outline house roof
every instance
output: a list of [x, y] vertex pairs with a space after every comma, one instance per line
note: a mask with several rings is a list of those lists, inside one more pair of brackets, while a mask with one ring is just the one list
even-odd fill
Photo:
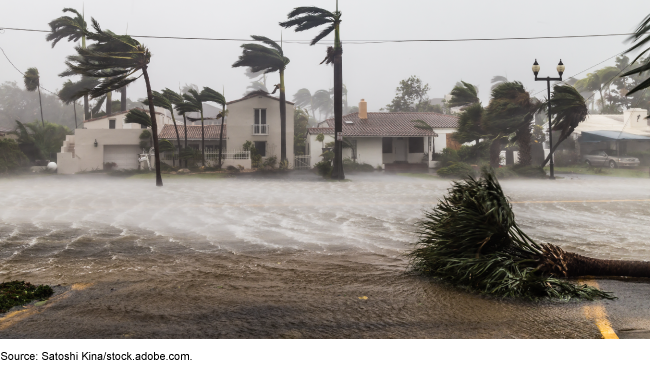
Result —
[[582, 132], [582, 142], [596, 142], [614, 140], [650, 140], [650, 137], [634, 134], [623, 132], [606, 130], [602, 131], [596, 131]]
[[[430, 136], [435, 134], [434, 132], [421, 129], [415, 127], [414, 120], [422, 120], [434, 129], [447, 128], [458, 128], [458, 119], [456, 116], [430, 112], [368, 112], [368, 119], [360, 119], [357, 113], [353, 113], [343, 116], [343, 136]], [[309, 134], [334, 134], [334, 119], [328, 119], [321, 123], [321, 127], [308, 129]]]
[[[205, 139], [219, 139], [220, 135], [221, 125], [205, 125]], [[172, 140], [176, 140], [176, 131], [174, 125], [169, 125], [164, 125], [164, 126], [158, 135], [159, 138], [163, 138]], [[187, 126], [188, 136], [188, 140], [201, 140], [201, 126]], [[178, 127], [178, 132], [181, 139], [185, 139], [185, 133], [184, 126], [180, 125]], [[223, 127], [224, 135], [225, 139], [227, 135], [226, 130], [228, 125], [224, 125]]]
[[598, 131], [615, 131], [618, 133], [622, 131], [633, 134], [646, 136], [650, 136], [650, 133], [633, 128], [630, 120], [623, 120], [625, 119], [623, 114], [612, 115], [602, 114], [589, 114], [586, 119], [575, 128], [574, 133]]
[[[99, 120], [111, 118], [116, 116], [128, 113], [131, 110], [135, 109], [139, 109], [146, 112], [147, 113], [149, 113], [149, 110], [145, 110], [144, 108], [133, 108], [126, 111], [115, 112], [110, 115], [111, 116], [106, 115], [100, 116], [102, 117], [93, 118], [86, 120], [83, 121], [84, 123], [91, 122]], [[157, 111], [155, 113], [160, 115], [167, 116], [163, 113]]]
[[[251, 92], [242, 98], [227, 102], [227, 105], [233, 104], [239, 102], [252, 98], [257, 97], [265, 97], [278, 101], [280, 101], [280, 99], [275, 97], [268, 93], [259, 90]], [[294, 105], [295, 103], [289, 101], [285, 101], [287, 104]]]

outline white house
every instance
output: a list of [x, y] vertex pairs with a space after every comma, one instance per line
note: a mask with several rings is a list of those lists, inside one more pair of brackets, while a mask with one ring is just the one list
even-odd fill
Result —
[[[366, 163], [375, 167], [379, 166], [383, 168], [388, 164], [426, 164], [430, 167], [435, 166], [431, 151], [438, 153], [447, 147], [458, 147], [458, 143], [451, 139], [451, 134], [456, 131], [458, 124], [456, 116], [430, 112], [367, 112], [367, 103], [362, 99], [359, 105], [359, 112], [343, 116], [343, 135], [355, 148], [343, 148], [343, 157], [353, 159], [360, 163]], [[306, 148], [311, 167], [323, 159], [321, 155], [327, 143], [334, 140], [334, 119], [329, 119], [319, 124], [319, 128], [309, 128], [307, 132]], [[431, 131], [417, 128], [415, 120], [421, 120], [431, 127]], [[323, 142], [316, 141], [319, 134], [323, 134], [325, 138]]]
[[[111, 162], [116, 164], [115, 169], [135, 169], [139, 165], [137, 155], [142, 152], [139, 146], [142, 126], [123, 122], [127, 112], [121, 112], [100, 118], [91, 119], [84, 122], [84, 129], [76, 129], [74, 135], [68, 136], [57, 156], [59, 174], [71, 174], [81, 171], [89, 171], [95, 169], [103, 169], [104, 164]], [[254, 92], [242, 98], [227, 103], [228, 114], [224, 130], [224, 153], [239, 157], [244, 144], [250, 140], [264, 159], [274, 156], [280, 161], [281, 131], [279, 99], [262, 92]], [[170, 114], [163, 109], [156, 108], [156, 115], [159, 137], [167, 139], [175, 145], [177, 144], [176, 132]], [[294, 103], [286, 102], [287, 121], [286, 126], [286, 154], [291, 167], [294, 161], [293, 146], [293, 125]], [[220, 124], [205, 125], [205, 146], [207, 150], [215, 151], [219, 148]], [[187, 125], [188, 147], [201, 150], [201, 125]], [[250, 167], [250, 161], [231, 161], [225, 156], [224, 166], [232, 165]], [[183, 144], [185, 139], [183, 122], [177, 118], [178, 130]]]

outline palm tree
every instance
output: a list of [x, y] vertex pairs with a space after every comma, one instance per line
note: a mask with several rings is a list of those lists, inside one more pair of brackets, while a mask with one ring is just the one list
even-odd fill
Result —
[[518, 227], [511, 204], [491, 170], [484, 169], [482, 178], [456, 182], [434, 209], [425, 213], [424, 219], [419, 222], [419, 238], [414, 250], [409, 254], [414, 271], [427, 275], [438, 277], [453, 284], [489, 294], [506, 297], [541, 298], [552, 298], [567, 299], [571, 298], [592, 299], [601, 298], [614, 299], [612, 295], [592, 287], [572, 283], [562, 278], [588, 275], [645, 277], [650, 276], [650, 263], [637, 261], [607, 260], [595, 259], [568, 252], [553, 244], [538, 244]]
[[[316, 91], [313, 96], [315, 107], [319, 112], [321, 119], [326, 119], [330, 117], [334, 112], [334, 102], [329, 91], [321, 89]], [[323, 118], [323, 114], [326, 116]]]
[[252, 38], [269, 46], [269, 47], [254, 43], [242, 45], [243, 51], [239, 58], [231, 67], [249, 67], [252, 72], [264, 72], [265, 74], [273, 72], [279, 72], [280, 78], [280, 106], [281, 128], [281, 162], [287, 161], [286, 150], [286, 102], [284, 76], [285, 70], [290, 61], [289, 58], [285, 57], [281, 46], [269, 38], [253, 35]]
[[305, 88], [300, 89], [294, 94], [293, 99], [297, 106], [304, 109], [304, 108], [308, 107], [312, 114], [315, 120], [316, 119], [315, 114], [314, 98], [309, 89]]
[[610, 66], [596, 71], [596, 72], [587, 74], [585, 78], [577, 81], [573, 86], [580, 91], [598, 91], [600, 95], [601, 107], [601, 114], [605, 113], [606, 103], [603, 94], [603, 90], [608, 90], [613, 80], [620, 72], [617, 67]]
[[[62, 16], [53, 20], [49, 24], [51, 30], [46, 37], [46, 40], [52, 42], [52, 49], [61, 40], [65, 38], [69, 41], [76, 42], [81, 38], [82, 48], [86, 49], [86, 36], [88, 31], [84, 16], [74, 9], [70, 8], [64, 8], [63, 13], [70, 12], [76, 15], [74, 18], [69, 16]], [[86, 120], [91, 118], [89, 107], [88, 95], [84, 95], [84, 115]]]
[[[183, 97], [179, 94], [168, 88], [162, 89], [162, 95], [170, 102], [172, 106], [174, 106], [175, 111], [171, 109], [172, 117], [177, 111], [178, 114], [183, 116], [184, 128], [185, 143], [184, 148], [187, 148], [187, 128], [185, 112], [179, 112], [177, 107], [185, 102], [184, 101]], [[179, 145], [180, 148], [180, 142]], [[175, 117], [174, 118], [175, 121]]]
[[151, 58], [151, 54], [148, 48], [129, 36], [125, 35], [118, 35], [108, 30], [102, 30], [98, 22], [92, 18], [94, 32], [88, 34], [88, 38], [97, 42], [93, 46], [86, 48], [76, 47], [77, 55], [69, 56], [66, 63], [71, 73], [102, 79], [101, 83], [89, 92], [90, 97], [98, 97], [112, 91], [120, 89], [138, 79], [134, 74], [141, 71], [146, 85], [150, 116], [152, 121], [151, 125], [155, 152], [156, 180], [156, 186], [163, 186], [161, 177], [157, 125], [152, 93], [149, 76], [147, 71]]
[[304, 31], [325, 25], [328, 26], [312, 39], [310, 45], [314, 45], [334, 31], [335, 35], [334, 43], [334, 47], [328, 47], [326, 58], [320, 63], [334, 64], [334, 104], [335, 126], [335, 155], [332, 172], [332, 178], [341, 180], [345, 178], [342, 163], [342, 145], [340, 140], [336, 137], [342, 134], [343, 81], [342, 72], [342, 55], [343, 51], [340, 36], [341, 13], [338, 9], [338, 0], [337, 1], [335, 12], [331, 12], [321, 8], [315, 7], [297, 7], [287, 15], [289, 20], [279, 24], [285, 28], [295, 27], [296, 32]]
[[40, 111], [41, 115], [42, 126], [45, 127], [43, 115], [41, 96], [40, 87], [40, 78], [39, 73], [37, 68], [29, 68], [24, 74], [24, 79], [23, 77], [25, 87], [27, 91], [34, 92], [32, 91], [38, 90], [39, 98]]
[[49, 122], [40, 124], [36, 121], [31, 123], [22, 123], [16, 120], [16, 129], [12, 133], [18, 137], [17, 142], [22, 145], [26, 145], [33, 149], [36, 158], [44, 160], [48, 160], [61, 149], [61, 146], [67, 135], [71, 133], [67, 127]]
[[[628, 53], [647, 44], [650, 40], [650, 15], [648, 15], [638, 26], [634, 34], [628, 39], [636, 43], [625, 52]], [[640, 65], [620, 76], [622, 77], [630, 76], [635, 74], [642, 75], [650, 69], [650, 57], [646, 57], [644, 61], [641, 57], [649, 52], [650, 48], [647, 48], [636, 57], [631, 63], [632, 65], [641, 59]], [[646, 88], [650, 87], [650, 77], [644, 81], [640, 83], [626, 94], [628, 96]]]
[[204, 87], [200, 93], [194, 89], [190, 89], [187, 93], [183, 94], [183, 98], [185, 99], [185, 103], [177, 106], [186, 113], [189, 112], [199, 112], [201, 118], [202, 140], [202, 166], [205, 166], [205, 148], [204, 129], [204, 125], [203, 102], [214, 102], [223, 105], [225, 104], [225, 99], [221, 94], [210, 88]]
[[496, 75], [498, 76], [493, 76], [490, 82], [492, 83], [491, 90], [492, 90], [502, 83], [509, 82], [509, 81], [506, 76], [502, 76]]
[[474, 85], [461, 81], [459, 86], [458, 84], [451, 90], [450, 95], [452, 96], [448, 104], [450, 108], [451, 107], [461, 107], [461, 109], [473, 104], [479, 102], [478, 93], [478, 88]]
[[519, 163], [524, 166], [529, 165], [531, 161], [530, 150], [530, 143], [531, 137], [530, 126], [536, 112], [539, 108], [538, 102], [531, 98], [529, 94], [519, 81], [502, 83], [492, 90], [492, 98], [486, 110], [485, 118], [483, 118], [483, 123], [484, 129], [494, 136], [490, 150], [490, 162], [492, 167], [498, 167], [499, 163], [499, 156], [501, 149], [502, 137], [516, 132], [515, 139], [519, 146]]
[[164, 94], [158, 93], [160, 92], [153, 91], [154, 105], [165, 109], [169, 111], [171, 115], [175, 130], [177, 138], [177, 142], [179, 154], [180, 159], [181, 149], [180, 137], [177, 124], [175, 119], [173, 105], [170, 100], [165, 97]]
[[[551, 156], [562, 142], [570, 135], [579, 124], [585, 120], [588, 114], [588, 109], [584, 98], [574, 87], [567, 85], [558, 85], [554, 86], [550, 101], [552, 110], [555, 115], [550, 130], [561, 131], [557, 143], [553, 144], [553, 149], [542, 163], [543, 168], [549, 160]], [[542, 103], [538, 110], [547, 112], [547, 103]]]

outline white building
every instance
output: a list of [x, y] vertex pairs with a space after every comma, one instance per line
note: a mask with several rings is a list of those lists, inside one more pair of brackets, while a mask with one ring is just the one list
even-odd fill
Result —
[[[343, 158], [350, 158], [360, 163], [366, 163], [375, 167], [379, 166], [383, 168], [388, 164], [426, 164], [430, 167], [435, 166], [431, 151], [438, 153], [447, 147], [458, 148], [459, 144], [451, 139], [451, 134], [456, 131], [458, 124], [456, 116], [430, 112], [367, 112], [367, 104], [363, 99], [359, 105], [359, 112], [343, 116], [343, 136], [356, 146], [356, 151], [352, 148], [343, 148]], [[334, 140], [334, 119], [329, 119], [319, 124], [319, 128], [308, 128], [306, 146], [310, 161], [310, 167], [322, 160], [321, 156], [327, 143]], [[415, 120], [421, 120], [431, 127], [431, 131], [417, 128]], [[316, 141], [319, 134], [323, 134], [325, 138], [323, 142]]]

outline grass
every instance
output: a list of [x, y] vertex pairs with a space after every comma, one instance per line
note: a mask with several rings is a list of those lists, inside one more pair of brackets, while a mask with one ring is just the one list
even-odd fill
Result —
[[[229, 177], [229, 174], [221, 173], [199, 173], [195, 174], [181, 175], [162, 174], [163, 181], [167, 180], [190, 179], [220, 179]], [[128, 177], [128, 179], [155, 179], [155, 173], [148, 173], [144, 174], [138, 174]]]
[[[608, 167], [594, 168], [590, 168], [585, 165], [573, 165], [571, 166], [561, 167], [555, 166], [553, 170], [557, 173], [569, 173], [593, 175], [633, 178], [648, 178], [649, 176], [648, 168], [644, 167], [640, 168], [620, 168], [612, 169]], [[543, 169], [549, 173], [550, 167], [547, 166]]]
[[54, 292], [50, 286], [44, 285], [36, 286], [28, 282], [20, 281], [13, 281], [0, 283], [0, 314], [8, 311], [15, 306], [26, 304], [34, 300], [44, 300], [50, 297]]

